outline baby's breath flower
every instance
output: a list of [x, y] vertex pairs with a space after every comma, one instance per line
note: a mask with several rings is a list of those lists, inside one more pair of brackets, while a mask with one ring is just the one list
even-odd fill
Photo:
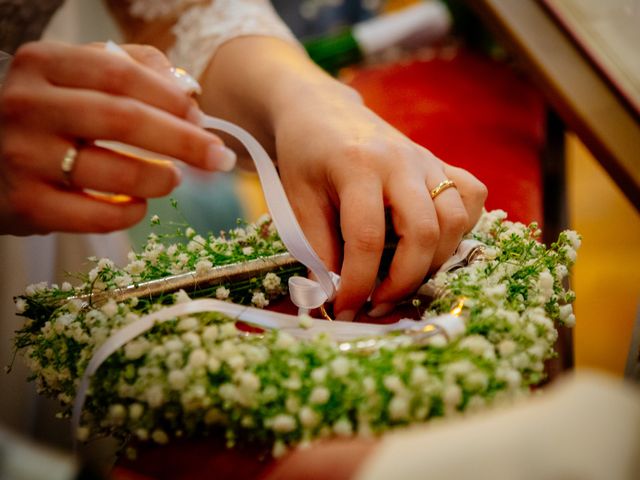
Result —
[[177, 329], [184, 332], [191, 331], [196, 329], [200, 326], [198, 319], [194, 317], [187, 317], [182, 319], [178, 322]]
[[174, 300], [176, 304], [187, 303], [191, 301], [190, 297], [188, 295], [185, 291], [181, 289], [174, 295]]
[[188, 380], [186, 374], [181, 370], [173, 370], [169, 372], [167, 379], [170, 387], [170, 388], [174, 390], [182, 390], [186, 385]]
[[118, 305], [114, 299], [109, 299], [102, 307], [101, 309], [104, 314], [108, 317], [112, 317], [116, 315], [118, 312]]
[[310, 403], [318, 405], [324, 404], [328, 401], [330, 397], [330, 393], [328, 389], [324, 387], [314, 387], [310, 394], [309, 399]]
[[281, 281], [280, 277], [272, 272], [268, 272], [265, 276], [262, 282], [263, 286], [268, 293], [275, 292], [281, 288]]
[[25, 312], [27, 307], [27, 303], [25, 299], [21, 297], [17, 297], [15, 301], [15, 306], [16, 312], [17, 314], [21, 314]]
[[319, 367], [312, 370], [311, 375], [312, 380], [317, 383], [321, 383], [325, 382], [327, 375], [327, 368], [325, 367]]
[[144, 408], [142, 404], [138, 403], [134, 403], [129, 406], [129, 418], [135, 421], [139, 419], [141, 419], [140, 418], [144, 412]]
[[409, 417], [409, 400], [405, 396], [395, 395], [391, 400], [388, 407], [389, 413], [390, 418], [395, 421], [404, 420]]
[[89, 428], [85, 426], [82, 426], [77, 429], [76, 434], [76, 439], [81, 442], [85, 442], [89, 439], [90, 433], [90, 428]]
[[344, 437], [348, 437], [352, 435], [353, 431], [351, 423], [348, 419], [344, 418], [340, 418], [333, 426], [333, 431], [337, 436]]
[[338, 378], [346, 376], [349, 372], [350, 366], [348, 359], [344, 357], [338, 357], [331, 362], [330, 366], [333, 374]]
[[47, 289], [47, 282], [42, 282], [33, 284], [27, 286], [25, 290], [25, 294], [28, 296], [32, 296]]
[[561, 234], [561, 237], [564, 233], [564, 235], [574, 250], [580, 249], [582, 237], [574, 231], [570, 230], [567, 230]]
[[277, 459], [282, 457], [286, 454], [288, 450], [285, 443], [281, 440], [276, 440], [274, 443], [272, 450], [272, 456]]
[[166, 444], [169, 442], [169, 438], [167, 434], [163, 430], [159, 429], [157, 429], [153, 431], [151, 435], [151, 439], [156, 443], [162, 445]]
[[308, 329], [312, 327], [313, 325], [313, 320], [309, 315], [303, 314], [298, 317], [298, 323], [301, 328]]
[[288, 349], [295, 345], [296, 341], [291, 335], [285, 332], [279, 331], [277, 335], [277, 339], [274, 345], [275, 349]]
[[219, 300], [224, 300], [228, 299], [231, 291], [223, 286], [221, 286], [216, 289], [215, 294], [216, 298]]
[[121, 425], [125, 420], [127, 415], [127, 411], [125, 407], [121, 404], [114, 404], [109, 407], [108, 414], [109, 418], [113, 423], [117, 425]]
[[266, 307], [269, 303], [263, 292], [255, 292], [252, 297], [251, 299], [251, 303], [257, 307], [262, 308]]
[[192, 351], [189, 357], [188, 365], [194, 368], [199, 368], [205, 366], [207, 362], [208, 356], [205, 350], [199, 348]]
[[269, 422], [273, 430], [278, 433], [287, 433], [291, 432], [297, 428], [297, 423], [294, 417], [290, 415], [286, 414], [279, 414], [270, 420]]
[[134, 260], [125, 267], [125, 270], [130, 274], [136, 276], [134, 275], [139, 275], [144, 272], [146, 265], [146, 263], [142, 260]]
[[299, 410], [298, 415], [299, 420], [303, 427], [308, 428], [313, 428], [317, 426], [320, 421], [320, 417], [317, 412], [310, 407], [304, 406]]
[[396, 375], [389, 375], [383, 378], [383, 382], [384, 386], [391, 392], [400, 392], [404, 390], [404, 385], [401, 379]]
[[451, 384], [446, 386], [443, 394], [443, 400], [445, 404], [448, 408], [453, 408], [457, 407], [460, 403], [462, 399], [462, 390], [457, 384]]
[[219, 370], [221, 366], [221, 362], [218, 358], [213, 356], [209, 356], [207, 362], [207, 370], [211, 373], [217, 373]]
[[150, 348], [150, 343], [144, 338], [140, 338], [132, 341], [125, 345], [124, 349], [126, 358], [130, 360], [135, 360], [143, 356]]

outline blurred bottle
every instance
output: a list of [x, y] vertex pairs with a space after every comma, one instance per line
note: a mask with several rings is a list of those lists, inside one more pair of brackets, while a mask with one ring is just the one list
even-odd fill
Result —
[[364, 58], [377, 54], [391, 47], [398, 46], [421, 45], [431, 43], [442, 38], [449, 33], [452, 23], [452, 18], [447, 8], [442, 2], [435, 0], [418, 3], [394, 12], [385, 14], [356, 24], [337, 33], [311, 39], [302, 43], [310, 56], [318, 65], [334, 75], [341, 68], [360, 61]]

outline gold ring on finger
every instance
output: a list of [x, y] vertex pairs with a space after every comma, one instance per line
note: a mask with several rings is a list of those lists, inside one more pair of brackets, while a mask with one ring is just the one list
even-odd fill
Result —
[[75, 164], [78, 154], [78, 150], [73, 146], [67, 149], [61, 162], [60, 167], [65, 185], [68, 187], [72, 186], [71, 178]]
[[457, 188], [454, 181], [447, 179], [438, 184], [435, 188], [430, 191], [430, 195], [432, 199], [435, 199], [441, 193], [449, 188]]

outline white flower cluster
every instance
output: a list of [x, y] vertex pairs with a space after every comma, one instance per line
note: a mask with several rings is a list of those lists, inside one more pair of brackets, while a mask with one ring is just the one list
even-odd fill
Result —
[[[79, 438], [84, 439], [107, 432], [162, 444], [177, 436], [195, 436], [216, 428], [225, 430], [229, 445], [250, 438], [270, 442], [275, 456], [283, 454], [289, 446], [328, 436], [373, 435], [395, 427], [476, 410], [526, 395], [530, 386], [544, 379], [544, 361], [553, 355], [553, 345], [557, 337], [556, 322], [572, 325], [575, 320], [570, 304], [574, 295], [562, 286], [581, 239], [573, 232], [564, 232], [548, 250], [537, 241], [538, 227], [507, 222], [501, 212], [486, 213], [472, 235], [487, 245], [483, 259], [432, 279], [442, 294], [429, 305], [426, 317], [448, 311], [462, 299], [467, 328], [464, 336], [448, 343], [444, 337], [427, 345], [383, 341], [380, 348], [368, 353], [346, 351], [322, 336], [305, 342], [280, 331], [251, 336], [238, 330], [233, 320], [214, 313], [183, 317], [158, 325], [113, 354], [93, 377]], [[53, 291], [36, 284], [15, 305], [30, 320], [15, 340], [43, 392], [56, 397], [68, 409], [76, 392], [77, 382], [96, 348], [115, 330], [162, 306], [134, 299], [119, 303], [112, 300], [98, 308], [85, 310], [74, 299], [42, 316], [44, 294], [63, 297], [59, 288]], [[280, 276], [270, 273], [253, 285], [246, 303], [266, 306], [270, 295], [284, 292]], [[146, 270], [153, 261], [161, 262], [165, 251], [155, 243], [130, 261], [128, 275], [143, 275], [130, 265], [143, 260]], [[213, 242], [187, 231], [187, 250], [196, 255]], [[93, 281], [111, 282], [114, 265], [98, 260]], [[233, 231], [230, 240], [243, 242], [260, 231], [260, 226]], [[228, 299], [233, 286], [216, 288], [211, 294], [220, 299]], [[162, 304], [190, 301], [184, 291]], [[310, 325], [309, 317], [301, 317], [300, 326]]]
[[[269, 217], [265, 215], [252, 224], [246, 224], [226, 234], [202, 236], [189, 227], [179, 232], [178, 240], [170, 243], [166, 240], [175, 240], [175, 236], [151, 234], [141, 252], [128, 252], [128, 264], [120, 269], [108, 258], [89, 258], [95, 265], [84, 278], [84, 282], [74, 287], [68, 282], [58, 285], [48, 285], [44, 282], [28, 286], [25, 295], [16, 299], [16, 312], [29, 317], [27, 298], [31, 298], [32, 303], [53, 305], [69, 297], [92, 294], [126, 287], [141, 282], [160, 279], [168, 276], [192, 272], [197, 278], [209, 274], [215, 266], [230, 264], [286, 252]], [[214, 292], [204, 291], [200, 295], [209, 295], [221, 300], [228, 300], [240, 303], [250, 303], [261, 308], [266, 307], [271, 300], [287, 294], [286, 281], [289, 275], [304, 273], [304, 268], [297, 267], [269, 273], [248, 283], [215, 287]], [[152, 226], [161, 227], [160, 219], [154, 217], [151, 221]]]

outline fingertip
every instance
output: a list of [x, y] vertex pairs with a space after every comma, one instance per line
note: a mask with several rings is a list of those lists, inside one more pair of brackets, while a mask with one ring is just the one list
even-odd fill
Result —
[[237, 160], [237, 156], [234, 151], [222, 144], [213, 143], [208, 147], [207, 156], [205, 162], [205, 168], [212, 170], [216, 170], [226, 172], [230, 171], [235, 167]]
[[202, 112], [199, 107], [195, 104], [191, 104], [186, 114], [185, 119], [189, 122], [195, 125], [200, 126], [202, 117]]
[[173, 188], [177, 187], [181, 184], [183, 175], [182, 171], [179, 167], [178, 165], [172, 164], [172, 167], [171, 167], [173, 175]]
[[355, 318], [356, 314], [356, 310], [342, 310], [336, 314], [336, 319], [340, 321], [352, 322]]
[[127, 224], [124, 228], [128, 228], [138, 223], [143, 220], [146, 215], [148, 206], [146, 200], [142, 199], [135, 199], [127, 208], [127, 214], [126, 216]]
[[189, 96], [195, 93], [195, 94], [200, 95], [202, 92], [202, 88], [199, 82], [185, 70], [181, 68], [177, 67], [171, 67], [169, 70], [169, 78], [184, 92]]
[[379, 303], [368, 311], [367, 315], [373, 318], [379, 318], [388, 315], [395, 308], [395, 304], [391, 303]]

